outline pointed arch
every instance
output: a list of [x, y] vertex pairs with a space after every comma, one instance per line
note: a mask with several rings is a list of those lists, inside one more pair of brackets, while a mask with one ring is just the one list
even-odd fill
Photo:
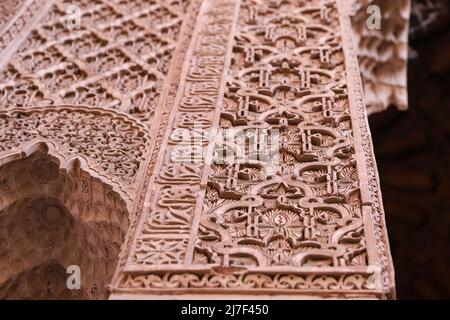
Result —
[[[82, 158], [76, 157], [66, 160], [53, 150], [52, 144], [41, 142], [29, 144], [21, 151], [4, 155], [0, 159], [0, 248], [0, 298], [53, 299], [58, 298], [95, 299], [108, 297], [107, 287], [113, 274], [119, 253], [129, 225], [129, 211], [122, 195], [109, 184], [88, 170]], [[80, 266], [81, 276], [81, 290], [69, 290], [66, 285], [67, 274], [65, 270], [70, 265]]]

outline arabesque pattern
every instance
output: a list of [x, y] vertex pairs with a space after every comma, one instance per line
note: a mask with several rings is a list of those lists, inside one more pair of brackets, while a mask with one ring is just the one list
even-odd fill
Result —
[[[237, 163], [234, 158], [213, 164], [208, 180], [208, 186], [196, 249], [196, 262], [233, 266], [360, 266], [367, 265], [358, 178], [355, 167], [355, 157], [344, 70], [344, 60], [339, 32], [339, 22], [333, 1], [305, 4], [289, 1], [267, 4], [263, 1], [244, 0], [242, 5], [232, 64], [221, 112], [221, 127], [226, 135], [229, 130], [249, 131], [257, 137], [248, 137], [244, 143], [229, 141], [225, 147], [243, 148], [242, 152], [248, 160]], [[253, 160], [250, 153], [267, 148], [268, 142], [260, 138], [278, 130], [279, 152], [267, 161]]]
[[176, 47], [181, 26], [188, 2], [179, 0], [165, 1], [158, 0], [146, 1], [139, 0], [91, 1], [79, 1], [75, 3], [80, 8], [80, 25], [71, 29], [67, 27], [70, 17], [67, 13], [73, 1], [56, 1], [42, 22], [32, 30], [4, 72], [0, 76], [0, 109], [57, 104], [87, 105], [118, 110], [132, 115], [149, 125], [158, 103], [163, 83], [168, 72], [168, 65]]

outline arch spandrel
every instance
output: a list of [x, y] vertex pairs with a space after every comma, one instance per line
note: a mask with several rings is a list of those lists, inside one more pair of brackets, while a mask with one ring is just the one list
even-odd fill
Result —
[[83, 165], [99, 177], [112, 181], [116, 188], [124, 194], [128, 203], [133, 197], [139, 181], [138, 176], [142, 172], [145, 159], [145, 155], [148, 151], [148, 144], [150, 140], [148, 130], [133, 118], [115, 111], [85, 106], [57, 105], [58, 106], [39, 107], [23, 109], [17, 108], [4, 112], [0, 112], [1, 131], [3, 139], [0, 143], [0, 155], [17, 152], [27, 146], [32, 149], [33, 144], [45, 143], [58, 154], [62, 163], [69, 163], [77, 158]]

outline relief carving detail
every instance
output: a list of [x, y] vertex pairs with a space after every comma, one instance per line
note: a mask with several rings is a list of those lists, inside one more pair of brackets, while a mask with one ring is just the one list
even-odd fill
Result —
[[[175, 293], [190, 296], [214, 294], [224, 296], [294, 295], [298, 297], [352, 297], [395, 298], [394, 279], [377, 172], [367, 120], [366, 103], [357, 59], [358, 50], [346, 0], [81, 0], [75, 2], [80, 10], [80, 25], [74, 29], [67, 27], [67, 9], [73, 0], [56, 0], [42, 4], [35, 0], [7, 11], [0, 5], [0, 16], [9, 19], [21, 10], [7, 28], [0, 24], [0, 240], [0, 297], [84, 298], [169, 297]], [[88, 270], [83, 290], [75, 294], [61, 287], [65, 266], [78, 263]], [[388, 84], [400, 88], [390, 98], [403, 105], [402, 81]], [[365, 69], [362, 57], [362, 78], [381, 77], [372, 69]], [[400, 14], [408, 10], [409, 1], [402, 1], [404, 5], [388, 12]], [[391, 55], [399, 58], [402, 70], [405, 47]], [[376, 103], [391, 103], [381, 93]], [[38, 290], [44, 287], [52, 294], [40, 296]], [[367, 35], [357, 30], [363, 44]], [[42, 248], [30, 253], [32, 245]]]

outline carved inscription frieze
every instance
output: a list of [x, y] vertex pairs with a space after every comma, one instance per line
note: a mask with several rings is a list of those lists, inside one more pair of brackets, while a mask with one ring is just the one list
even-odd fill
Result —
[[[191, 49], [188, 53], [190, 60], [184, 71], [184, 87], [178, 91], [177, 104], [172, 114], [173, 121], [169, 124], [170, 134], [163, 143], [165, 147], [161, 153], [156, 170], [157, 174], [150, 184], [148, 206], [143, 214], [141, 225], [138, 229], [139, 233], [133, 244], [134, 251], [128, 262], [134, 265], [154, 265], [181, 264], [185, 263], [187, 248], [191, 236], [193, 220], [196, 206], [200, 205], [200, 185], [201, 175], [205, 167], [203, 147], [208, 143], [208, 132], [211, 128], [219, 95], [219, 88], [223, 75], [230, 38], [229, 30], [233, 28], [237, 2], [222, 0], [214, 3], [207, 1], [203, 4], [200, 13], [204, 18], [204, 22], [196, 26]], [[183, 143], [183, 133], [189, 133], [194, 126], [199, 126], [193, 137], [195, 143]]]

